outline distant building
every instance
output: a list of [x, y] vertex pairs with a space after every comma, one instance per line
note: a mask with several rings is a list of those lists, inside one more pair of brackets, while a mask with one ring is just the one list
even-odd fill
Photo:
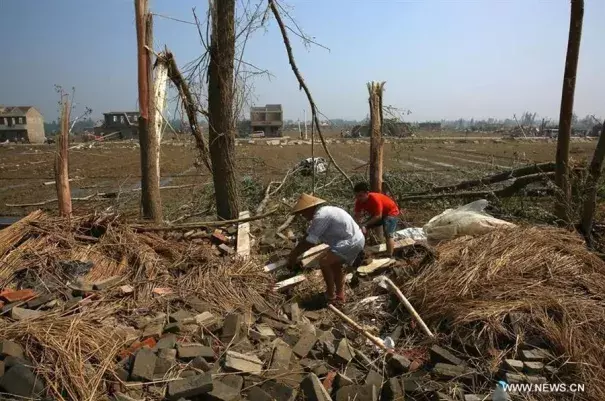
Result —
[[45, 139], [44, 122], [43, 117], [39, 111], [32, 106], [0, 106], [0, 142], [10, 141], [13, 142], [38, 143], [44, 143]]
[[116, 112], [103, 113], [104, 118], [102, 125], [94, 128], [95, 135], [107, 136], [111, 134], [111, 139], [138, 139], [138, 119], [141, 113], [130, 111], [120, 111]]
[[251, 107], [250, 112], [250, 117], [251, 131], [254, 132], [263, 131], [266, 137], [277, 137], [282, 136], [283, 120], [282, 104], [269, 104], [259, 107]]

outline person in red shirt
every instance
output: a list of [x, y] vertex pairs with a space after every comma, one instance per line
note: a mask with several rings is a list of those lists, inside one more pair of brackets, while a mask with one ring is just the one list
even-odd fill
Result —
[[[394, 234], [397, 228], [398, 218], [400, 212], [398, 207], [394, 200], [382, 193], [370, 192], [368, 184], [364, 183], [359, 183], [354, 186], [355, 198], [355, 219], [359, 224], [364, 234], [367, 234], [367, 230], [375, 227], [382, 226], [386, 242], [388, 255], [392, 257], [394, 250]], [[362, 223], [363, 215], [364, 211], [371, 217], [364, 223]]]

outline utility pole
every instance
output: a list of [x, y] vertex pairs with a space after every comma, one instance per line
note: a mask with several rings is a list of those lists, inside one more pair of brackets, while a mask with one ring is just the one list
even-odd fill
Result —
[[141, 164], [141, 200], [143, 218], [153, 220], [157, 223], [161, 223], [163, 219], [159, 183], [159, 156], [159, 134], [156, 129], [155, 121], [155, 102], [150, 93], [153, 87], [153, 77], [151, 56], [150, 51], [153, 47], [152, 16], [149, 12], [148, 0], [135, 0], [135, 11], [137, 42], [138, 91], [140, 116], [138, 123], [138, 130], [140, 146]]

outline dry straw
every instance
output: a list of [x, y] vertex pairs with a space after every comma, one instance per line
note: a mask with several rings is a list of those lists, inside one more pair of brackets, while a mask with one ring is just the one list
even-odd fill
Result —
[[[461, 238], [438, 246], [439, 259], [422, 270], [418, 276], [405, 284], [405, 290], [423, 318], [433, 326], [441, 326], [439, 332], [452, 332], [452, 337], [471, 337], [475, 342], [500, 349], [518, 346], [521, 337], [529, 340], [539, 338], [559, 357], [559, 363], [564, 365], [562, 370], [573, 382], [586, 384], [586, 393], [576, 394], [576, 400], [605, 401], [605, 301], [605, 263], [586, 249], [581, 238], [574, 233], [557, 229], [530, 227], [498, 230], [476, 238]], [[512, 316], [522, 316], [522, 323], [515, 328], [509, 322]]]

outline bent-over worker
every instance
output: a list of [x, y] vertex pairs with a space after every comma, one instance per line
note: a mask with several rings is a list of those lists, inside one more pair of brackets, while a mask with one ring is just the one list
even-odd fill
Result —
[[328, 303], [341, 304], [345, 302], [345, 275], [343, 264], [352, 265], [362, 252], [365, 245], [365, 238], [360, 228], [351, 215], [339, 207], [325, 205], [326, 201], [316, 197], [302, 193], [291, 213], [301, 215], [310, 222], [306, 237], [300, 241], [290, 254], [288, 261], [289, 266], [295, 265], [299, 256], [312, 247], [322, 243], [328, 244], [329, 248], [319, 257], [319, 263], [326, 286], [326, 296]]
[[[354, 210], [355, 214], [355, 220], [361, 225], [362, 233], [367, 234], [367, 230], [377, 227], [382, 226], [386, 242], [387, 252], [390, 257], [394, 254], [394, 234], [397, 230], [398, 218], [400, 211], [395, 201], [386, 195], [375, 192], [370, 192], [368, 184], [362, 182], [355, 185], [354, 189], [356, 201]], [[369, 213], [370, 217], [365, 223], [361, 222], [363, 218], [363, 212]]]

